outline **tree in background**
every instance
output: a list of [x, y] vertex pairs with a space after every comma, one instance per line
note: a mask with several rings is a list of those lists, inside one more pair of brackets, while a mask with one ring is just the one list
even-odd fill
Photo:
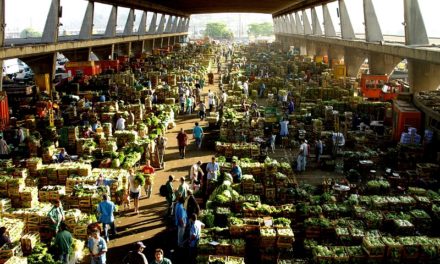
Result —
[[20, 34], [21, 39], [22, 38], [26, 38], [41, 37], [42, 35], [42, 33], [35, 30], [36, 29], [30, 28], [25, 28], [27, 29], [22, 30]]
[[263, 36], [272, 36], [273, 34], [273, 24], [268, 22], [264, 22], [266, 23], [257, 23], [249, 24], [248, 29], [248, 34], [254, 36], [254, 37]]
[[229, 40], [233, 38], [233, 34], [230, 30], [225, 23], [215, 22], [214, 23], [210, 23], [206, 24], [206, 28], [204, 32], [204, 35], [215, 39], [229, 39]]

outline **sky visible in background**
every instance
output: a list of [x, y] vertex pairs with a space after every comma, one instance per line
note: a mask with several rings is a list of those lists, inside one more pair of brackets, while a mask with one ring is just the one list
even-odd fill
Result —
[[[4, 0], [6, 9], [6, 32], [7, 36], [15, 32], [19, 32], [26, 28], [33, 28], [37, 31], [43, 32], [46, 17], [52, 0]], [[208, 15], [195, 15], [191, 17], [190, 30], [191, 35], [194, 32], [198, 33], [204, 29], [203, 25], [208, 22], [226, 22], [234, 33], [235, 36], [245, 35], [248, 24], [258, 22], [272, 22], [271, 15], [253, 14], [210, 14]], [[378, 18], [383, 34], [388, 35], [403, 35], [404, 31], [403, 22], [403, 0], [373, 0]], [[61, 4], [63, 8], [63, 15], [61, 19], [62, 26], [60, 28], [60, 32], [79, 32], [88, 1], [82, 0], [61, 0]], [[431, 37], [440, 37], [440, 16], [437, 14], [440, 9], [440, 0], [419, 0], [419, 4], [423, 15], [428, 35]], [[365, 33], [363, 22], [363, 0], [345, 0], [354, 29], [356, 33]], [[111, 7], [112, 6], [95, 3], [94, 31], [97, 33], [105, 30]], [[122, 31], [129, 12], [128, 8], [119, 8], [118, 13], [118, 31]], [[336, 31], [339, 31], [339, 20], [336, 10], [338, 6], [337, 2], [328, 3], [328, 5]], [[135, 29], [138, 27], [142, 12], [136, 9]], [[317, 12], [322, 25], [322, 8], [318, 7]], [[152, 16], [148, 11], [147, 26], [147, 30]], [[310, 15], [310, 10], [306, 10], [306, 14]]]

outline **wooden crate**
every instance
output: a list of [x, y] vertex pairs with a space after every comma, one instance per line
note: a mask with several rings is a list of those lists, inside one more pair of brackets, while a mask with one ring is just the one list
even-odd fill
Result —
[[24, 254], [26, 255], [31, 253], [36, 244], [36, 243], [40, 241], [40, 234], [37, 232], [31, 232], [29, 233], [28, 233], [23, 236], [22, 237], [20, 241], [21, 243], [21, 247]]
[[244, 225], [231, 225], [229, 229], [231, 237], [242, 237], [244, 233], [245, 235], [246, 230]]
[[79, 206], [82, 207], [90, 207], [91, 205], [91, 201], [90, 197], [80, 197], [79, 200]]
[[0, 263], [4, 263], [9, 259], [14, 256], [21, 256], [22, 254], [21, 245], [19, 244], [14, 247], [10, 249], [6, 249], [0, 248]]
[[269, 188], [265, 188], [265, 198], [269, 200], [274, 200], [276, 196], [276, 189], [274, 188], [267, 187]]

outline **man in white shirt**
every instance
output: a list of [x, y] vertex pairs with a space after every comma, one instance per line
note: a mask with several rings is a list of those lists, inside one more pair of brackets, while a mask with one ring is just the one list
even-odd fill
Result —
[[217, 175], [219, 171], [219, 165], [216, 161], [216, 157], [212, 157], [212, 161], [208, 163], [206, 168], [207, 172], [207, 177], [206, 191], [208, 195], [211, 191], [210, 188], [212, 186], [214, 185], [209, 183], [211, 182], [215, 182], [217, 179]]
[[126, 120], [121, 116], [120, 116], [117, 121], [116, 123], [115, 130], [125, 130], [125, 124]]
[[208, 92], [208, 99], [209, 109], [210, 113], [212, 111], [214, 106], [215, 106], [215, 96], [213, 92], [212, 93], [210, 89]]
[[7, 155], [10, 153], [10, 149], [6, 141], [0, 136], [0, 155], [6, 156]]
[[303, 139], [302, 138], [298, 155], [297, 162], [297, 171], [300, 172], [305, 171], [306, 163], [306, 158], [308, 155], [308, 146], [305, 140]]
[[227, 100], [228, 96], [226, 92], [227, 91], [223, 91], [222, 95], [221, 96], [222, 103], [225, 104]]
[[288, 136], [288, 127], [289, 121], [284, 119], [283, 121], [280, 121], [280, 136], [283, 137]]
[[[199, 180], [200, 179], [204, 176], [203, 169], [202, 171], [201, 166], [202, 162], [200, 161], [198, 161], [198, 162], [192, 165], [190, 171], [191, 189], [192, 187], [194, 191], [194, 186]], [[200, 178], [199, 176], [200, 174]]]
[[245, 96], [246, 99], [249, 95], [249, 90], [248, 81], [245, 81], [243, 84], [243, 93]]

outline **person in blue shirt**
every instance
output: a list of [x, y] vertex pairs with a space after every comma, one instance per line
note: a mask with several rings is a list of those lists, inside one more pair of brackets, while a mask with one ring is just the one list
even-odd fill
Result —
[[178, 246], [182, 248], [184, 245], [184, 235], [186, 227], [187, 221], [187, 215], [186, 211], [184, 207], [184, 198], [180, 197], [176, 206], [175, 213], [175, 223], [177, 227], [178, 231], [178, 236], [177, 238]]
[[294, 112], [294, 103], [293, 99], [291, 99], [288, 105], [288, 113], [291, 114]]
[[105, 264], [106, 262], [106, 258], [107, 246], [106, 242], [99, 234], [99, 230], [95, 230], [91, 235], [87, 243], [87, 247], [89, 250], [91, 258], [91, 264]]
[[200, 127], [198, 121], [197, 123], [196, 121], [195, 126], [193, 129], [193, 137], [195, 140], [196, 145], [199, 150], [201, 148], [202, 138], [204, 134], [203, 129]]
[[241, 182], [242, 175], [242, 171], [240, 167], [238, 166], [236, 161], [233, 161], [232, 164], [231, 174], [233, 178], [235, 184]]
[[109, 239], [108, 228], [107, 226], [109, 225], [113, 234], [115, 235], [116, 233], [114, 213], [116, 210], [115, 204], [111, 201], [110, 201], [108, 196], [107, 194], [103, 194], [103, 201], [98, 204], [99, 222], [101, 222], [103, 226], [104, 233], [104, 237], [108, 243]]
[[59, 152], [57, 159], [58, 157], [58, 162], [62, 163], [63, 162], [67, 159], [69, 158], [69, 156], [65, 150], [66, 149], [62, 148], [60, 154]]
[[201, 229], [205, 226], [201, 221], [197, 220], [197, 215], [193, 213], [190, 217], [190, 224], [189, 245], [189, 263], [193, 264], [194, 263], [198, 263], [196, 262], [197, 252], [197, 248], [200, 237], [201, 231]]
[[264, 95], [264, 91], [265, 93], [266, 86], [264, 82], [261, 82], [259, 86], [259, 96], [261, 99]]

